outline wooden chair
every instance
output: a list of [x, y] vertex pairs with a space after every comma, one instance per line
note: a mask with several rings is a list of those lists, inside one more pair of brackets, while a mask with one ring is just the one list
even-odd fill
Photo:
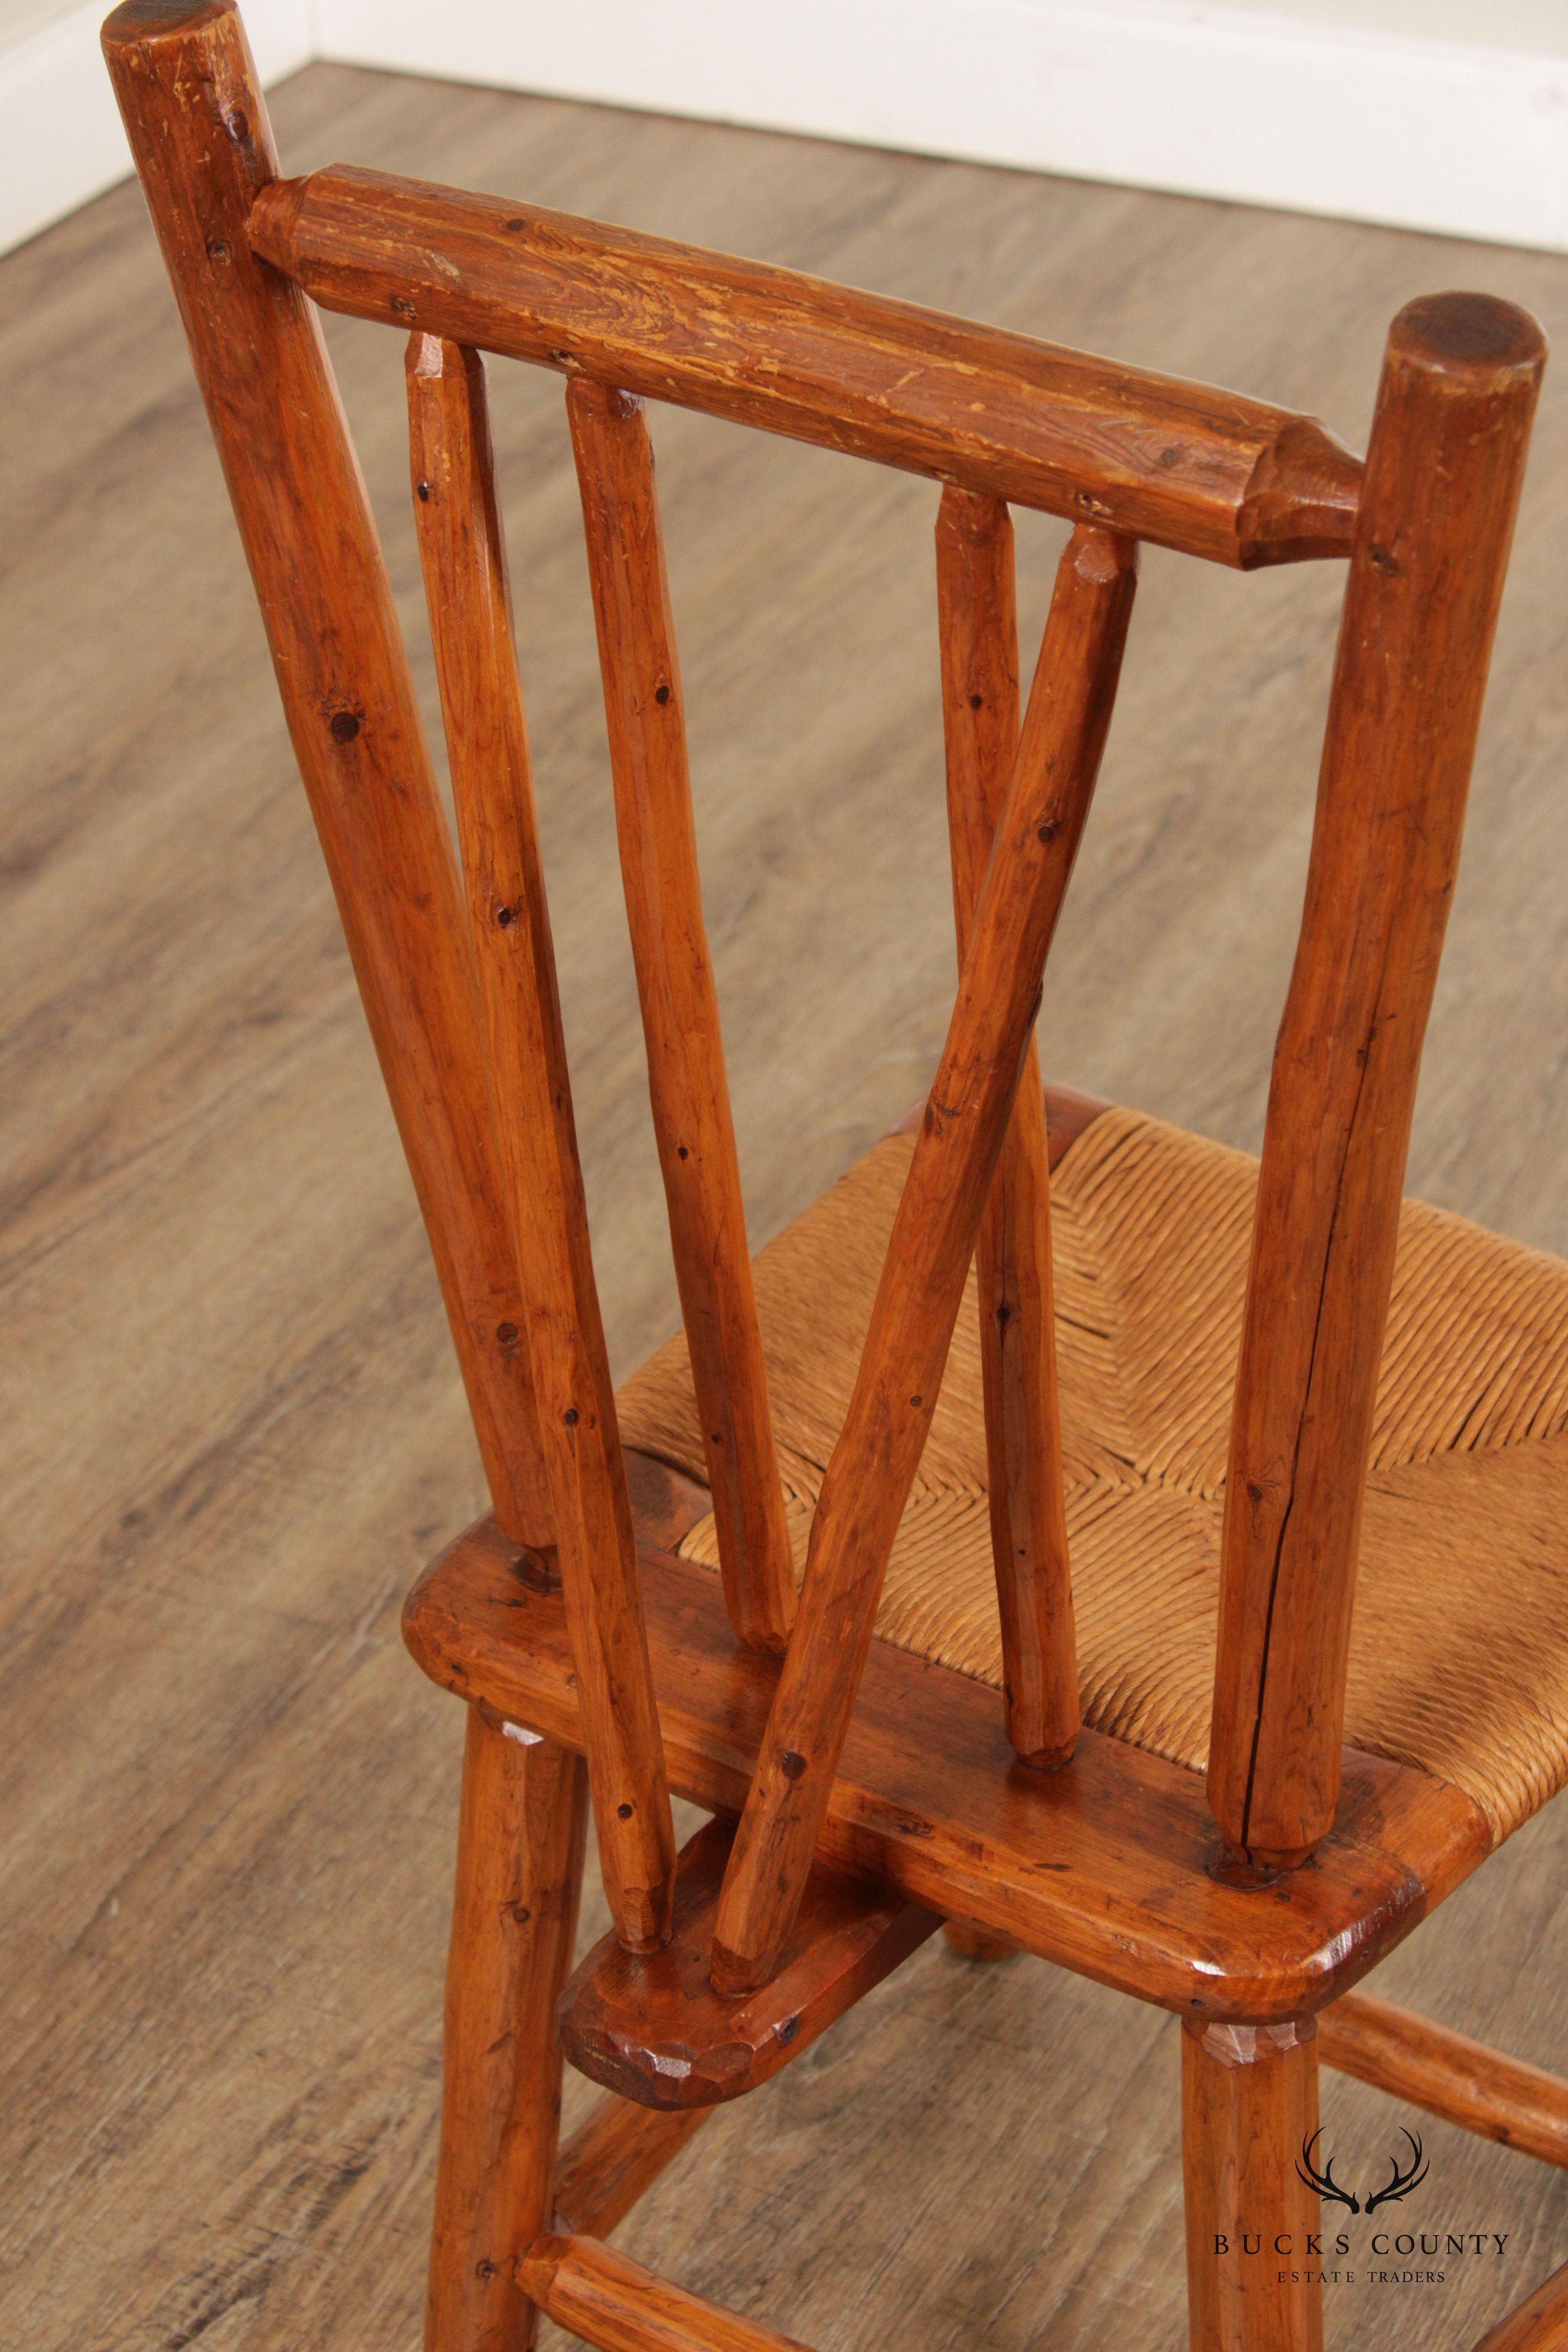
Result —
[[[538, 2309], [599, 2347], [780, 2347], [787, 2340], [649, 2275], [603, 2241], [710, 2108], [773, 2075], [945, 1920], [965, 1949], [1026, 1948], [1181, 2015], [1192, 2343], [1205, 2352], [1309, 2352], [1322, 2337], [1311, 2267], [1225, 2259], [1253, 2231], [1308, 2244], [1319, 2056], [1474, 2130], [1568, 2163], [1568, 2087], [1350, 1990], [1567, 1776], [1568, 1268], [1400, 1200], [1411, 1108], [1544, 341], [1518, 309], [1465, 294], [1415, 301], [1394, 320], [1364, 464], [1307, 417], [805, 279], [563, 216], [344, 167], [280, 180], [238, 17], [227, 0], [129, 0], [104, 43], [253, 568], [294, 740], [441, 1279], [495, 1507], [420, 1580], [405, 1620], [415, 1657], [468, 1704], [428, 2345], [446, 2352], [527, 2345]], [[960, 984], [937, 1078], [921, 1112], [750, 1265], [693, 843], [682, 706], [643, 399], [674, 402], [940, 480], [937, 572]], [[1300, 946], [1279, 1042], [1261, 1164], [1041, 1083], [1031, 1037], [1045, 962], [1106, 740], [1142, 539], [1237, 567], [1338, 557], [1349, 565]], [[614, 1398], [588, 1246], [490, 461], [481, 349], [561, 371], [583, 494], [626, 894], [685, 1333]], [[407, 330], [413, 491], [458, 815], [460, 881], [432, 782], [387, 583], [311, 303]], [[1008, 503], [1074, 522], [1020, 721]], [[615, 1929], [569, 1982], [590, 1786]], [[1568, 2344], [1568, 2269], [1485, 2340], [1493, 2349]], [[561, 2045], [613, 2095], [558, 2152]], [[715, 1816], [678, 1857], [668, 1789]]]

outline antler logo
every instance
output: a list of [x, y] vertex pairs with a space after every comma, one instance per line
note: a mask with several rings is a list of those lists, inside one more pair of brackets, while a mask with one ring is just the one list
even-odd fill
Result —
[[1344, 2204], [1352, 2214], [1373, 2212], [1379, 2206], [1402, 2200], [1425, 2179], [1427, 2170], [1420, 2139], [1407, 2130], [1402, 2132], [1413, 2153], [1408, 2169], [1403, 2169], [1397, 2159], [1392, 2159], [1392, 2178], [1387, 2185], [1366, 2197], [1364, 2202], [1332, 2180], [1331, 2159], [1320, 2173], [1314, 2163], [1313, 2152], [1321, 2135], [1321, 2127], [1303, 2143], [1301, 2157], [1297, 2165], [1298, 2177], [1322, 2200]]
[[1398, 2159], [1392, 2159], [1392, 2179], [1387, 2186], [1366, 2199], [1364, 2209], [1369, 2215], [1380, 2205], [1403, 2199], [1426, 2178], [1428, 2168], [1424, 2160], [1422, 2144], [1417, 2137], [1405, 2129], [1402, 2136], [1409, 2142], [1413, 2159], [1407, 2171], [1402, 2171]]
[[1331, 2158], [1321, 2174], [1318, 2173], [1313, 2162], [1313, 2151], [1321, 2135], [1321, 2127], [1304, 2142], [1301, 2158], [1297, 2166], [1298, 2177], [1325, 2200], [1341, 2202], [1353, 2214], [1359, 2214], [1362, 2209], [1358, 2197], [1331, 2181]]

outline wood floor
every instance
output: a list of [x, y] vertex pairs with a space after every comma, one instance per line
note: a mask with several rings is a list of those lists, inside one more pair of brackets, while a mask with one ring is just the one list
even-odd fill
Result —
[[[0, 940], [0, 2343], [22, 2352], [385, 2352], [416, 2344], [437, 2103], [439, 2007], [461, 1724], [400, 1649], [397, 1605], [423, 1557], [479, 1506], [478, 1471], [435, 1290], [286, 742], [247, 582], [140, 198], [122, 187], [0, 264], [0, 631], [5, 689]], [[922, 1089], [953, 979], [941, 785], [930, 485], [665, 413], [656, 418], [711, 918], [753, 1241], [773, 1232]], [[930, 1947], [771, 2088], [712, 2123], [619, 2237], [639, 2256], [821, 2347], [1152, 2351], [1184, 2342], [1174, 2021], [1028, 1960], [979, 1968]], [[348, 159], [519, 194], [795, 265], [1306, 406], [1361, 439], [1387, 317], [1412, 293], [1458, 284], [1500, 290], [1568, 328], [1568, 260], [318, 67], [276, 98], [287, 164]], [[1255, 1142], [1302, 874], [1340, 574], [1327, 567], [1242, 578], [1151, 553], [1103, 784], [1056, 954], [1039, 1034], [1053, 1074], [1238, 1143]], [[1415, 1137], [1411, 1190], [1568, 1253], [1568, 373], [1548, 377]], [[493, 400], [598, 1265], [617, 1370], [629, 1370], [676, 1314], [616, 866], [584, 557], [558, 383], [498, 366]], [[1568, 2069], [1568, 1825], [1558, 1810], [1527, 1829], [1376, 1981], [1531, 2060]], [[1568, 2253], [1568, 2179], [1435, 2125], [1415, 2230], [1499, 2233], [1503, 2251], [1445, 2261], [1443, 2284], [1347, 2284], [1330, 2292], [1331, 2340], [1347, 2348], [1462, 2345]], [[433, 716], [406, 493], [397, 339], [329, 326]], [[1371, 2173], [1402, 2117], [1382, 2100], [1330, 2078], [1327, 2138]], [[1059, 532], [1020, 519], [1025, 628], [1038, 631]]]

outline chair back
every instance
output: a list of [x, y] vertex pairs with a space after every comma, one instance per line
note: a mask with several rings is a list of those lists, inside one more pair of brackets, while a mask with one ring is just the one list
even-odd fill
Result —
[[[584, 1203], [486, 410], [484, 352], [560, 372], [583, 500], [625, 886], [672, 1242], [731, 1622], [742, 1643], [784, 1653], [777, 1695], [727, 1874], [714, 1948], [715, 1983], [734, 1991], [767, 1978], [804, 1888], [972, 1260], [980, 1250], [988, 1447], [1009, 1738], [1022, 1760], [1044, 1769], [1070, 1755], [1079, 1710], [1053, 1350], [1047, 1160], [1033, 1031], [1042, 980], [1109, 729], [1142, 541], [1240, 568], [1334, 557], [1349, 566], [1300, 940], [1274, 1066], [1229, 1462], [1210, 1793], [1225, 1837], [1244, 1861], [1299, 1861], [1333, 1819], [1360, 1506], [1414, 1091], [1543, 343], [1533, 320], [1502, 301], [1448, 295], [1413, 304], [1394, 320], [1365, 466], [1307, 416], [795, 275], [527, 206], [345, 167], [281, 180], [238, 16], [228, 0], [127, 0], [105, 26], [105, 47], [184, 322], [257, 584], [291, 730], [438, 1269], [500, 1524], [518, 1544], [557, 1553], [607, 1886], [623, 1941], [647, 1949], [669, 1933], [674, 1849], [629, 1507]], [[798, 1610], [769, 1412], [693, 827], [681, 691], [645, 401], [671, 402], [939, 481], [936, 568], [960, 983], [895, 1223], [847, 1417], [824, 1480]], [[458, 814], [453, 860], [373, 524], [311, 304], [405, 331], [414, 503]], [[1040, 509], [1073, 523], [1021, 718], [1009, 505]]]

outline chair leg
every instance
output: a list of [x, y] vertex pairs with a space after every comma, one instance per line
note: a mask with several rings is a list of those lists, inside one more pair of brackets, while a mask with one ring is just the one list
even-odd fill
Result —
[[446, 1991], [443, 2098], [437, 2200], [426, 2309], [426, 2352], [522, 2352], [535, 2341], [536, 2312], [515, 2277], [518, 2260], [551, 2224], [563, 2063], [553, 2025], [553, 2009], [571, 1966], [580, 1896], [587, 1810], [586, 1767], [575, 1753], [531, 1734], [524, 1744], [469, 1711], [464, 1769], [456, 1890]]
[[1317, 2198], [1296, 2171], [1304, 2143], [1318, 2127], [1317, 2032], [1312, 2019], [1272, 2028], [1183, 2022], [1183, 2147], [1192, 2352], [1322, 2352], [1321, 2221]]

